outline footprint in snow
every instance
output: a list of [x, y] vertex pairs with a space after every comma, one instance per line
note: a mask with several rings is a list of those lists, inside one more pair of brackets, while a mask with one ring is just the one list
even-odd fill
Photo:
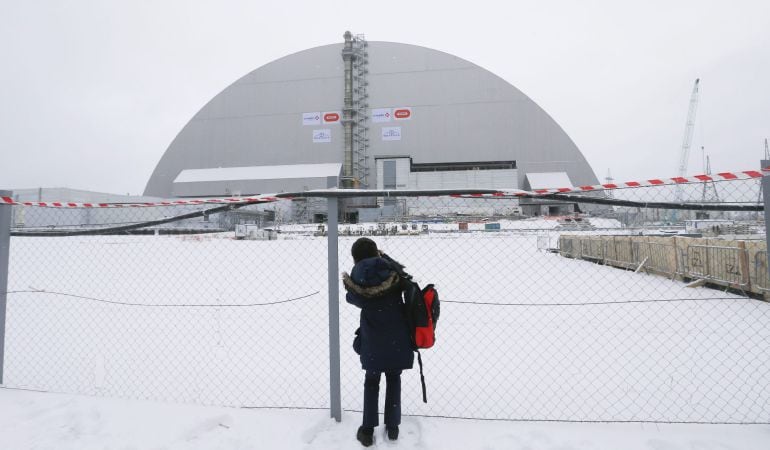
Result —
[[225, 430], [231, 428], [233, 420], [230, 415], [224, 414], [204, 420], [192, 427], [183, 434], [182, 439], [186, 441], [191, 441], [199, 438], [203, 435], [212, 432], [220, 430]]

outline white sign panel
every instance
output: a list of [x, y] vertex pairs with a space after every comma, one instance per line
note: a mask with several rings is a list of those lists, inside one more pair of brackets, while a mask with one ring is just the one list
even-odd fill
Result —
[[393, 116], [394, 120], [410, 120], [412, 116], [412, 108], [408, 107], [393, 108]]
[[303, 113], [302, 118], [302, 125], [321, 125], [321, 112], [310, 112], [308, 113]]
[[401, 127], [382, 127], [382, 141], [401, 141]]
[[392, 117], [392, 112], [390, 108], [381, 108], [377, 109], [372, 109], [371, 119], [373, 123], [378, 123], [387, 122], [391, 121]]
[[339, 111], [332, 111], [328, 112], [323, 112], [322, 114], [322, 118], [323, 124], [336, 124], [340, 123], [341, 117], [341, 112]]
[[317, 129], [313, 131], [313, 143], [331, 143], [331, 129]]

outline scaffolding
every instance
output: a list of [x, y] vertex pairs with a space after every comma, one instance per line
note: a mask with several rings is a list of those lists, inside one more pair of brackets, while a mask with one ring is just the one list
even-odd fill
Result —
[[367, 89], [368, 85], [368, 44], [363, 34], [353, 36], [352, 48], [353, 52], [352, 65], [352, 79], [353, 85], [352, 108], [353, 131], [352, 135], [353, 143], [353, 176], [359, 188], [368, 188], [368, 165], [367, 157], [369, 145], [369, 122], [368, 115], [369, 101]]
[[363, 34], [353, 35], [349, 31], [344, 34], [345, 44], [342, 52], [342, 56], [345, 63], [345, 79], [343, 118], [343, 124], [345, 132], [343, 174], [343, 188], [368, 188], [368, 171], [367, 156], [369, 144], [368, 127], [368, 44]]

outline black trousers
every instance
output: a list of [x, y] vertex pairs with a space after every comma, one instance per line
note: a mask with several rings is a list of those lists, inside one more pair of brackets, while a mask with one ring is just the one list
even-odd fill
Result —
[[[401, 370], [385, 372], [386, 383], [384, 417], [384, 422], [386, 426], [396, 426], [400, 425], [401, 419]], [[376, 427], [379, 423], [378, 408], [379, 388], [382, 372], [366, 370], [364, 389], [363, 427]]]

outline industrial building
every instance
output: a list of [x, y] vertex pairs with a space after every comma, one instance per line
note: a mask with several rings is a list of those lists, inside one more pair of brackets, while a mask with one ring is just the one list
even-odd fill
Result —
[[[117, 227], [160, 220], [198, 211], [202, 207], [193, 205], [175, 205], [177, 206], [144, 208], [126, 207], [103, 208], [97, 207], [75, 208], [59, 207], [47, 208], [15, 206], [11, 209], [12, 227], [21, 232], [38, 232], [71, 231]], [[123, 195], [67, 188], [13, 189], [11, 197], [14, 201], [21, 202], [48, 203], [54, 204], [63, 200], [73, 203], [83, 203], [97, 205], [101, 203], [128, 204], [156, 203], [165, 200], [157, 197]], [[177, 221], [143, 230], [136, 230], [131, 233], [146, 233], [155, 232], [170, 233], [216, 231], [230, 228], [232, 221], [239, 219], [238, 214], [246, 215], [247, 219], [254, 221], [265, 218], [266, 214], [258, 211], [232, 211], [233, 219], [221, 215]]]
[[[367, 42], [363, 36], [346, 32], [342, 43], [311, 48], [273, 61], [243, 76], [208, 102], [181, 130], [160, 160], [146, 186], [144, 195], [163, 198], [248, 195], [327, 188], [331, 177], [337, 177], [339, 187], [373, 189], [525, 188], [564, 187], [546, 185], [555, 182], [572, 185], [597, 184], [597, 178], [581, 152], [557, 123], [529, 97], [498, 76], [457, 56], [419, 46], [388, 42]], [[425, 214], [426, 205], [413, 200], [392, 204], [374, 199], [345, 203], [345, 215], [350, 220], [369, 220], [391, 214]], [[514, 207], [528, 215], [571, 213], [573, 204], [510, 201], [496, 204], [501, 213]], [[313, 210], [314, 205], [298, 205], [297, 211]]]

